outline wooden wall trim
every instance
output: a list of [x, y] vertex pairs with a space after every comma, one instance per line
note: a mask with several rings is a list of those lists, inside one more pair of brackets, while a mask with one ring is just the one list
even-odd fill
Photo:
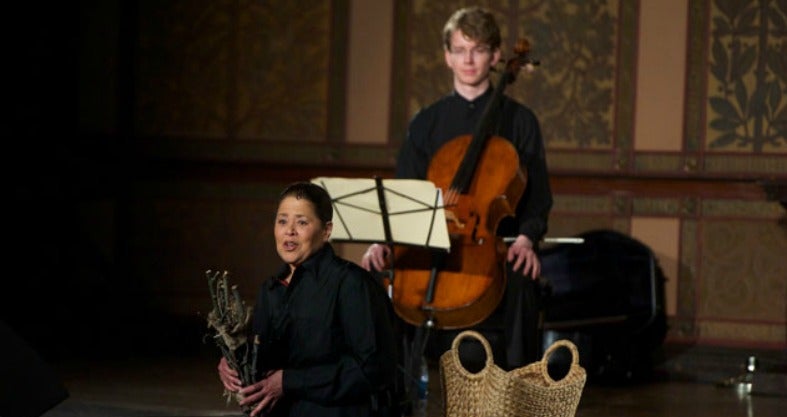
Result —
[[748, 200], [766, 200], [766, 195], [761, 182], [754, 180], [700, 179], [685, 179], [650, 177], [602, 176], [570, 175], [551, 174], [551, 182], [553, 193], [558, 194], [606, 194], [611, 192], [622, 193], [633, 196], [664, 197], [682, 197], [686, 196], [708, 198], [738, 198]]
[[[164, 180], [176, 183], [180, 181], [282, 183], [322, 176], [348, 177], [352, 178], [393, 177], [396, 150], [385, 146], [339, 146], [335, 144], [275, 144], [271, 145], [238, 143], [222, 148], [225, 152], [213, 152], [220, 147], [212, 141], [175, 140], [165, 141], [143, 141], [136, 141], [131, 150], [118, 149], [124, 147], [100, 146], [93, 142], [81, 144], [80, 161], [68, 170], [87, 186], [93, 184], [99, 187], [115, 180], [131, 181], [140, 180], [149, 181]], [[787, 177], [674, 177], [650, 173], [605, 173], [569, 172], [550, 169], [550, 181], [554, 195], [610, 195], [636, 197], [652, 197], [733, 198], [754, 201], [786, 201]], [[97, 177], [96, 172], [104, 173]]]
[[[766, 186], [771, 183], [755, 180], [699, 179], [656, 178], [650, 177], [567, 175], [554, 173], [549, 176], [553, 194], [598, 195], [616, 194], [637, 197], [676, 197], [731, 198], [760, 201], [774, 199], [766, 191]], [[317, 166], [286, 164], [257, 163], [191, 162], [163, 160], [147, 164], [149, 168], [144, 177], [149, 179], [195, 181], [280, 182], [288, 182], [308, 179], [320, 176], [348, 177], [352, 178], [393, 177], [393, 169], [385, 167], [381, 168], [344, 166]]]

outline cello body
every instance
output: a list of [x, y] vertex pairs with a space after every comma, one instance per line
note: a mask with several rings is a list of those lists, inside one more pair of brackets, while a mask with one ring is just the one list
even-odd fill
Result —
[[[475, 325], [489, 316], [501, 301], [506, 287], [505, 267], [507, 246], [495, 233], [502, 221], [515, 216], [515, 209], [525, 188], [527, 179], [520, 167], [517, 151], [509, 141], [500, 137], [488, 137], [478, 155], [473, 177], [453, 204], [445, 205], [451, 249], [436, 269], [433, 254], [422, 248], [396, 247], [394, 253], [395, 259], [393, 293], [395, 311], [402, 319], [414, 325], [420, 325], [431, 319], [438, 328], [451, 329]], [[453, 139], [441, 147], [431, 161], [428, 172], [428, 179], [445, 192], [454, 186], [452, 182], [475, 137], [467, 135]], [[428, 296], [430, 285], [433, 285], [433, 298]]]

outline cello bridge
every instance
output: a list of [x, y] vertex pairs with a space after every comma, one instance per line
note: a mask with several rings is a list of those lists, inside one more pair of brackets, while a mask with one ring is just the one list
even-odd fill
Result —
[[446, 209], [445, 213], [446, 219], [447, 222], [451, 222], [455, 223], [456, 227], [462, 229], [465, 227], [465, 223], [461, 222], [453, 211], [447, 211]]

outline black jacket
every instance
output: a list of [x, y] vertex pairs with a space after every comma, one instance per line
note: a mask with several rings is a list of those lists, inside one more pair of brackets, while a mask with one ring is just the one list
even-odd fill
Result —
[[[547, 169], [545, 149], [538, 120], [533, 112], [527, 107], [503, 94], [497, 119], [493, 121], [491, 134], [507, 139], [513, 144], [519, 157], [520, 165], [527, 176], [526, 188], [516, 209], [516, 224], [508, 230], [503, 231], [505, 235], [525, 234], [536, 246], [547, 232], [548, 215], [553, 203]], [[457, 137], [473, 134], [492, 95], [493, 89], [491, 85], [484, 94], [471, 101], [467, 100], [456, 92], [443, 97], [434, 103], [422, 109], [414, 116], [409, 125], [407, 135], [397, 159], [396, 177], [401, 178], [427, 179], [427, 171], [433, 157], [442, 146]]]
[[258, 367], [260, 372], [270, 369], [283, 369], [284, 398], [275, 415], [302, 416], [375, 416], [391, 402], [395, 385], [396, 357], [391, 303], [384, 289], [371, 274], [355, 264], [336, 256], [331, 246], [327, 244], [297, 268], [289, 284], [285, 285], [281, 280], [288, 274], [289, 266], [284, 264], [280, 273], [263, 283], [256, 304], [254, 316], [254, 332], [259, 338]]

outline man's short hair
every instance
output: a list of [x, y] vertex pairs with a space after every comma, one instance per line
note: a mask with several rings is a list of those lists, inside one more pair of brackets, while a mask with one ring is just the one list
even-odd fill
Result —
[[478, 43], [487, 45], [493, 50], [499, 49], [501, 42], [500, 30], [496, 20], [492, 13], [487, 10], [480, 7], [466, 7], [458, 10], [449, 18], [444, 27], [443, 32], [443, 39], [445, 50], [451, 50], [451, 38], [454, 31], [459, 30], [468, 38]]

